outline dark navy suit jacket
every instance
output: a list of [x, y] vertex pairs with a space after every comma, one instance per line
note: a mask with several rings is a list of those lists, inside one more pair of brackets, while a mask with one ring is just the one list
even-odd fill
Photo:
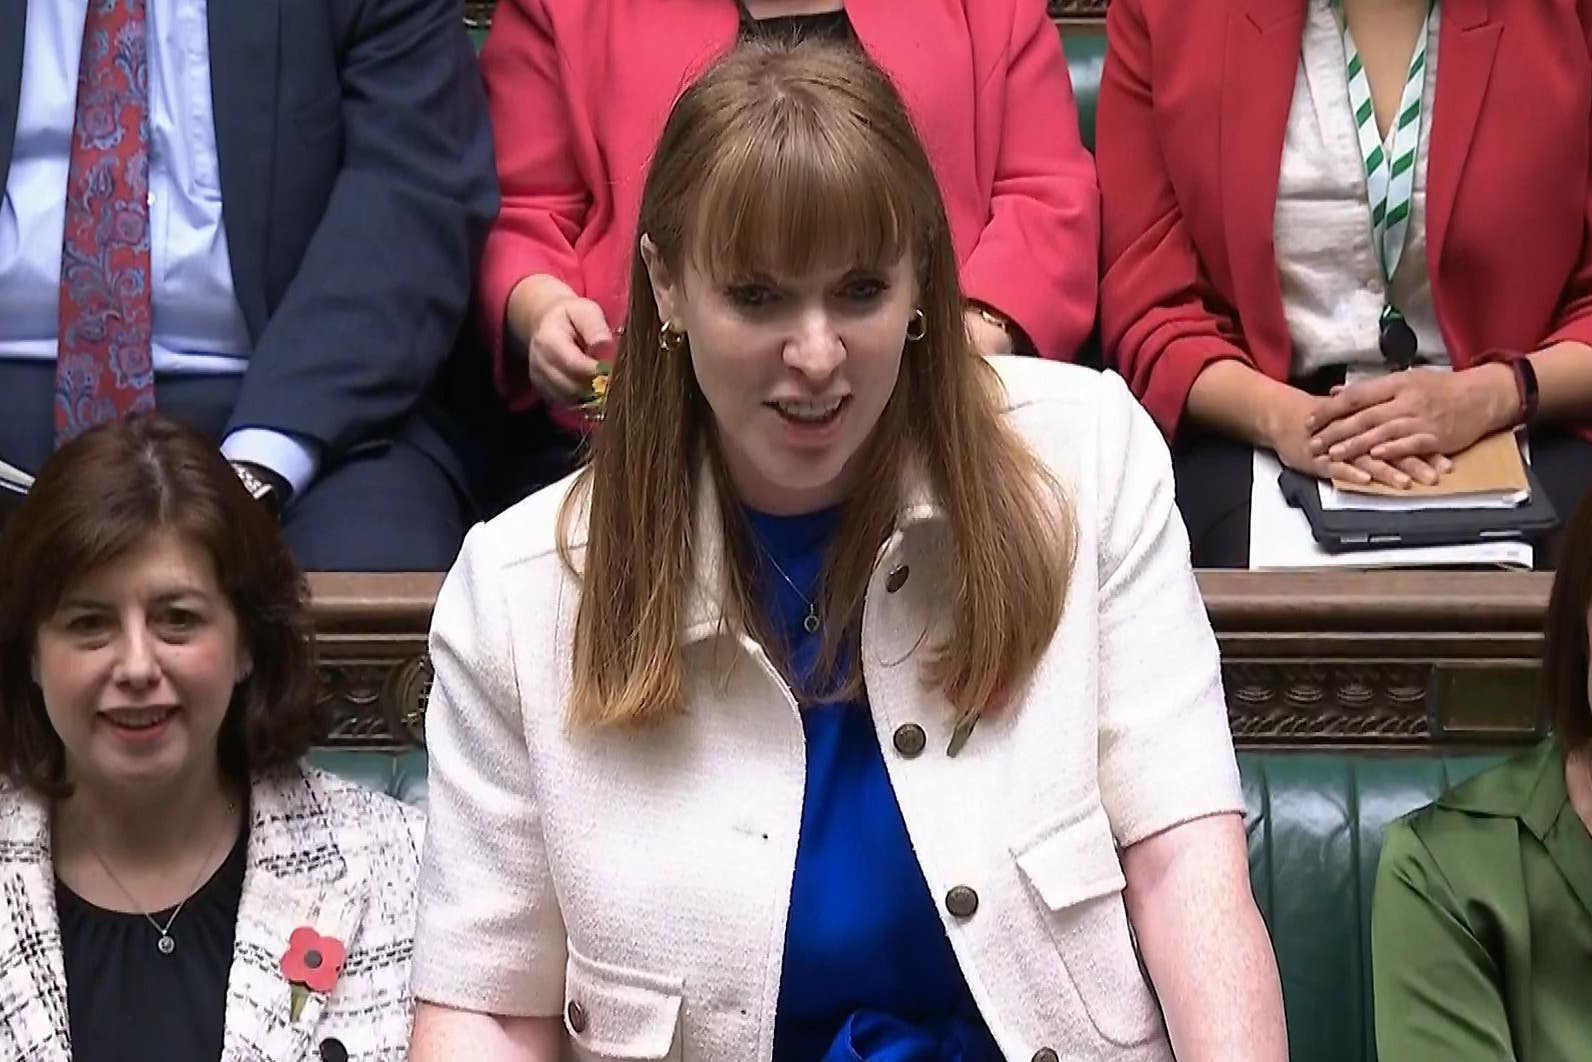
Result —
[[[419, 403], [452, 348], [467, 309], [476, 259], [498, 202], [491, 132], [472, 50], [455, 0], [212, 0], [207, 6], [217, 151], [233, 281], [254, 346], [228, 430], [263, 426], [320, 442], [324, 468], [352, 450], [414, 432]], [[9, 172], [18, 114], [27, 0], [0, 0], [0, 175]]]

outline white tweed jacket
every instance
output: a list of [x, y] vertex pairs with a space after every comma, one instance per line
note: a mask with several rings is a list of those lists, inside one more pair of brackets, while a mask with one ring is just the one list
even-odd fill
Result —
[[[416, 996], [441, 1004], [510, 1015], [563, 1017], [577, 1059], [769, 1060], [805, 780], [803, 732], [795, 702], [758, 644], [721, 621], [722, 549], [711, 491], [699, 491], [695, 591], [682, 619], [691, 706], [680, 718], [639, 732], [591, 733], [566, 726], [573, 625], [580, 589], [557, 555], [555, 526], [567, 483], [547, 489], [472, 532], [439, 597], [430, 639], [436, 678], [428, 708], [429, 816], [415, 963]], [[1006, 1058], [1146, 1061], [1172, 1058], [1158, 1006], [1138, 960], [1125, 913], [1118, 849], [1191, 818], [1243, 808], [1212, 633], [1196, 590], [1162, 436], [1117, 377], [1034, 359], [997, 359], [1013, 424], [1068, 489], [1080, 545], [1062, 623], [1017, 705], [979, 724], [957, 756], [948, 755], [953, 710], [919, 679], [922, 648], [945, 634], [945, 519], [921, 486], [906, 490], [894, 533], [879, 550], [862, 622], [862, 667], [878, 738], [916, 854], [969, 987]]]
[[[351, 1062], [403, 1062], [413, 1013], [409, 985], [422, 814], [390, 798], [312, 768], [291, 768], [258, 775], [251, 786], [251, 829], [226, 1000], [222, 1062], [313, 1062], [344, 1057]], [[48, 804], [42, 799], [11, 787], [0, 787], [0, 1058], [6, 1062], [71, 1062], [66, 986], [51, 863]], [[278, 965], [293, 929], [303, 925], [342, 941], [349, 950], [339, 979], [330, 995], [311, 993], [297, 1021], [290, 1021], [290, 988]]]

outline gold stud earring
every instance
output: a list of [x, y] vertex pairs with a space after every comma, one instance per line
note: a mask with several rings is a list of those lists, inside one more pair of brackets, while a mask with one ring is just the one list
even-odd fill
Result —
[[687, 333], [671, 320], [662, 324], [659, 335], [659, 346], [664, 353], [673, 355], [679, 353], [683, 348], [687, 338]]

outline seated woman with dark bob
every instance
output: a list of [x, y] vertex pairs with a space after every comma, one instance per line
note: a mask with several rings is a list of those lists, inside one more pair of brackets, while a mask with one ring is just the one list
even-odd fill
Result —
[[1586, 1005], [1592, 924], [1592, 668], [1589, 664], [1589, 613], [1592, 609], [1592, 500], [1589, 493], [1569, 523], [1546, 618], [1542, 691], [1556, 733], [1529, 751], [1462, 783], [1430, 805], [1389, 828], [1382, 852], [1371, 913], [1377, 1047], [1382, 1059], [1462, 1062], [1578, 1062], [1587, 1058], [1592, 1038], [1592, 1012]]
[[1195, 566], [1247, 567], [1254, 449], [1274, 452], [1280, 464], [1317, 477], [1386, 485], [1435, 484], [1451, 471], [1453, 457], [1484, 437], [1518, 427], [1530, 434], [1532, 467], [1561, 516], [1567, 516], [1592, 478], [1592, 8], [1583, 0], [1504, 3], [1479, 0], [1249, 0], [1213, 16], [1210, 5], [1178, 0], [1112, 0], [1097, 126], [1104, 240], [1100, 322], [1106, 352], [1173, 442], [1179, 504], [1189, 528]]
[[161, 1058], [336, 1062], [401, 1059], [410, 1027], [409, 976], [421, 818], [395, 801], [303, 766], [299, 760], [324, 728], [314, 685], [314, 654], [306, 587], [265, 508], [252, 499], [211, 443], [158, 416], [96, 428], [55, 453], [0, 536], [0, 884], [6, 902], [0, 918], [0, 1057], [65, 1062]]

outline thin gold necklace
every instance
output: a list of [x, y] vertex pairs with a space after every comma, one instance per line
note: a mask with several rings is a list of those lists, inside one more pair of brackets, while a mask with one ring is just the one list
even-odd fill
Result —
[[[175, 950], [175, 941], [170, 932], [172, 926], [188, 901], [197, 891], [208, 866], [216, 854], [216, 850], [212, 849], [201, 863], [195, 876], [184, 896], [163, 925], [136, 899], [115, 873], [93, 844], [89, 843], [87, 847], [101, 868], [134, 908], [159, 934], [156, 947], [160, 954], [170, 956]], [[230, 801], [226, 807], [229, 820], [236, 806]]]
[[807, 614], [802, 623], [804, 630], [810, 634], [817, 634], [821, 627], [821, 623], [817, 610], [815, 602], [802, 591], [767, 550], [763, 548], [762, 553], [776, 571], [807, 606]]

